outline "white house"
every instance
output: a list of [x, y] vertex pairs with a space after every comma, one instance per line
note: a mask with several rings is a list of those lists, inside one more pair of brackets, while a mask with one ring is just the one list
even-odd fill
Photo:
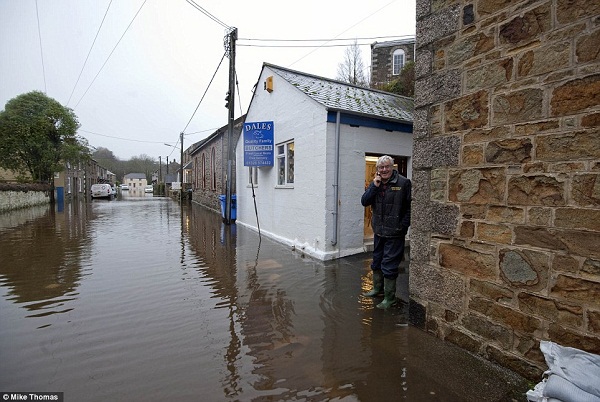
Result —
[[[362, 252], [372, 237], [368, 213], [360, 204], [360, 198], [367, 184], [372, 180], [376, 157], [386, 154], [394, 157], [400, 172], [411, 178], [413, 103], [412, 99], [308, 74], [265, 63], [247, 113], [243, 131], [236, 145], [236, 171], [237, 223], [250, 227], [297, 250], [322, 260], [328, 260]], [[261, 167], [250, 167], [251, 163]]]
[[145, 187], [146, 187], [147, 183], [146, 175], [143, 173], [128, 173], [123, 178], [123, 184], [127, 185], [129, 189], [129, 195], [143, 195]]

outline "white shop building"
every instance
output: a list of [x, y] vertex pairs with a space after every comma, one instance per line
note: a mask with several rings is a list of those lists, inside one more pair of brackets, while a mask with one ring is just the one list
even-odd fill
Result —
[[248, 110], [243, 131], [236, 146], [236, 223], [260, 230], [261, 235], [273, 238], [300, 252], [322, 260], [328, 260], [362, 252], [372, 239], [369, 221], [369, 210], [361, 206], [360, 199], [366, 185], [372, 180], [376, 158], [385, 154], [394, 157], [400, 172], [411, 179], [413, 99], [307, 74], [265, 63], [263, 67]]

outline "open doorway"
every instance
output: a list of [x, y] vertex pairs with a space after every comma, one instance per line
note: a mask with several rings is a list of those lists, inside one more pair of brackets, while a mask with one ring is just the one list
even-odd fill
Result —
[[[379, 157], [384, 155], [371, 153], [365, 155], [365, 177], [364, 188], [365, 190], [369, 186], [373, 179], [376, 171], [376, 163]], [[371, 226], [371, 219], [372, 215], [371, 206], [364, 208], [364, 243], [372, 243], [374, 235]], [[408, 158], [404, 156], [390, 155], [394, 160], [394, 168], [402, 175], [406, 177], [407, 176]]]

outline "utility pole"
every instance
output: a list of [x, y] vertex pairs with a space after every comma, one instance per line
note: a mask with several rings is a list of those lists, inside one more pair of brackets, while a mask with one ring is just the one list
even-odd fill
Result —
[[232, 162], [233, 146], [232, 142], [233, 138], [234, 118], [235, 80], [235, 61], [237, 32], [237, 28], [233, 27], [228, 34], [228, 39], [226, 42], [226, 50], [229, 55], [229, 88], [226, 99], [228, 110], [228, 154], [226, 182], [226, 197], [225, 222], [227, 225], [231, 224], [232, 192], [232, 185], [231, 181], [232, 177]]
[[184, 166], [183, 155], [184, 151], [183, 144], [183, 138], [184, 134], [182, 131], [180, 134], [181, 151], [180, 152], [180, 161], [181, 165], [180, 170], [180, 204], [182, 207], [183, 203], [183, 192], [184, 188], [183, 183], [184, 172], [183, 170]]

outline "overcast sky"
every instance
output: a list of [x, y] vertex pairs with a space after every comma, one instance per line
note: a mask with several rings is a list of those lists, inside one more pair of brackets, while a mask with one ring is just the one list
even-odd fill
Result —
[[[160, 157], [179, 160], [179, 150], [164, 144], [178, 145], [179, 133], [184, 131], [184, 148], [202, 139], [228, 123], [224, 99], [228, 88], [229, 60], [225, 55], [223, 41], [229, 26], [238, 28], [236, 63], [239, 92], [236, 88], [235, 118], [246, 112], [263, 63], [270, 63], [304, 72], [335, 79], [347, 45], [356, 40], [360, 45], [365, 67], [370, 67], [370, 44], [415, 35], [415, 0], [372, 0], [368, 1], [314, 0], [287, 2], [268, 0], [227, 0], [221, 1], [177, 0], [0, 0], [0, 106], [2, 110], [9, 99], [33, 90], [39, 90], [75, 111], [81, 125], [79, 134], [86, 138], [91, 146], [108, 148], [121, 160], [144, 154], [156, 159]], [[209, 15], [194, 6], [194, 2]]]

